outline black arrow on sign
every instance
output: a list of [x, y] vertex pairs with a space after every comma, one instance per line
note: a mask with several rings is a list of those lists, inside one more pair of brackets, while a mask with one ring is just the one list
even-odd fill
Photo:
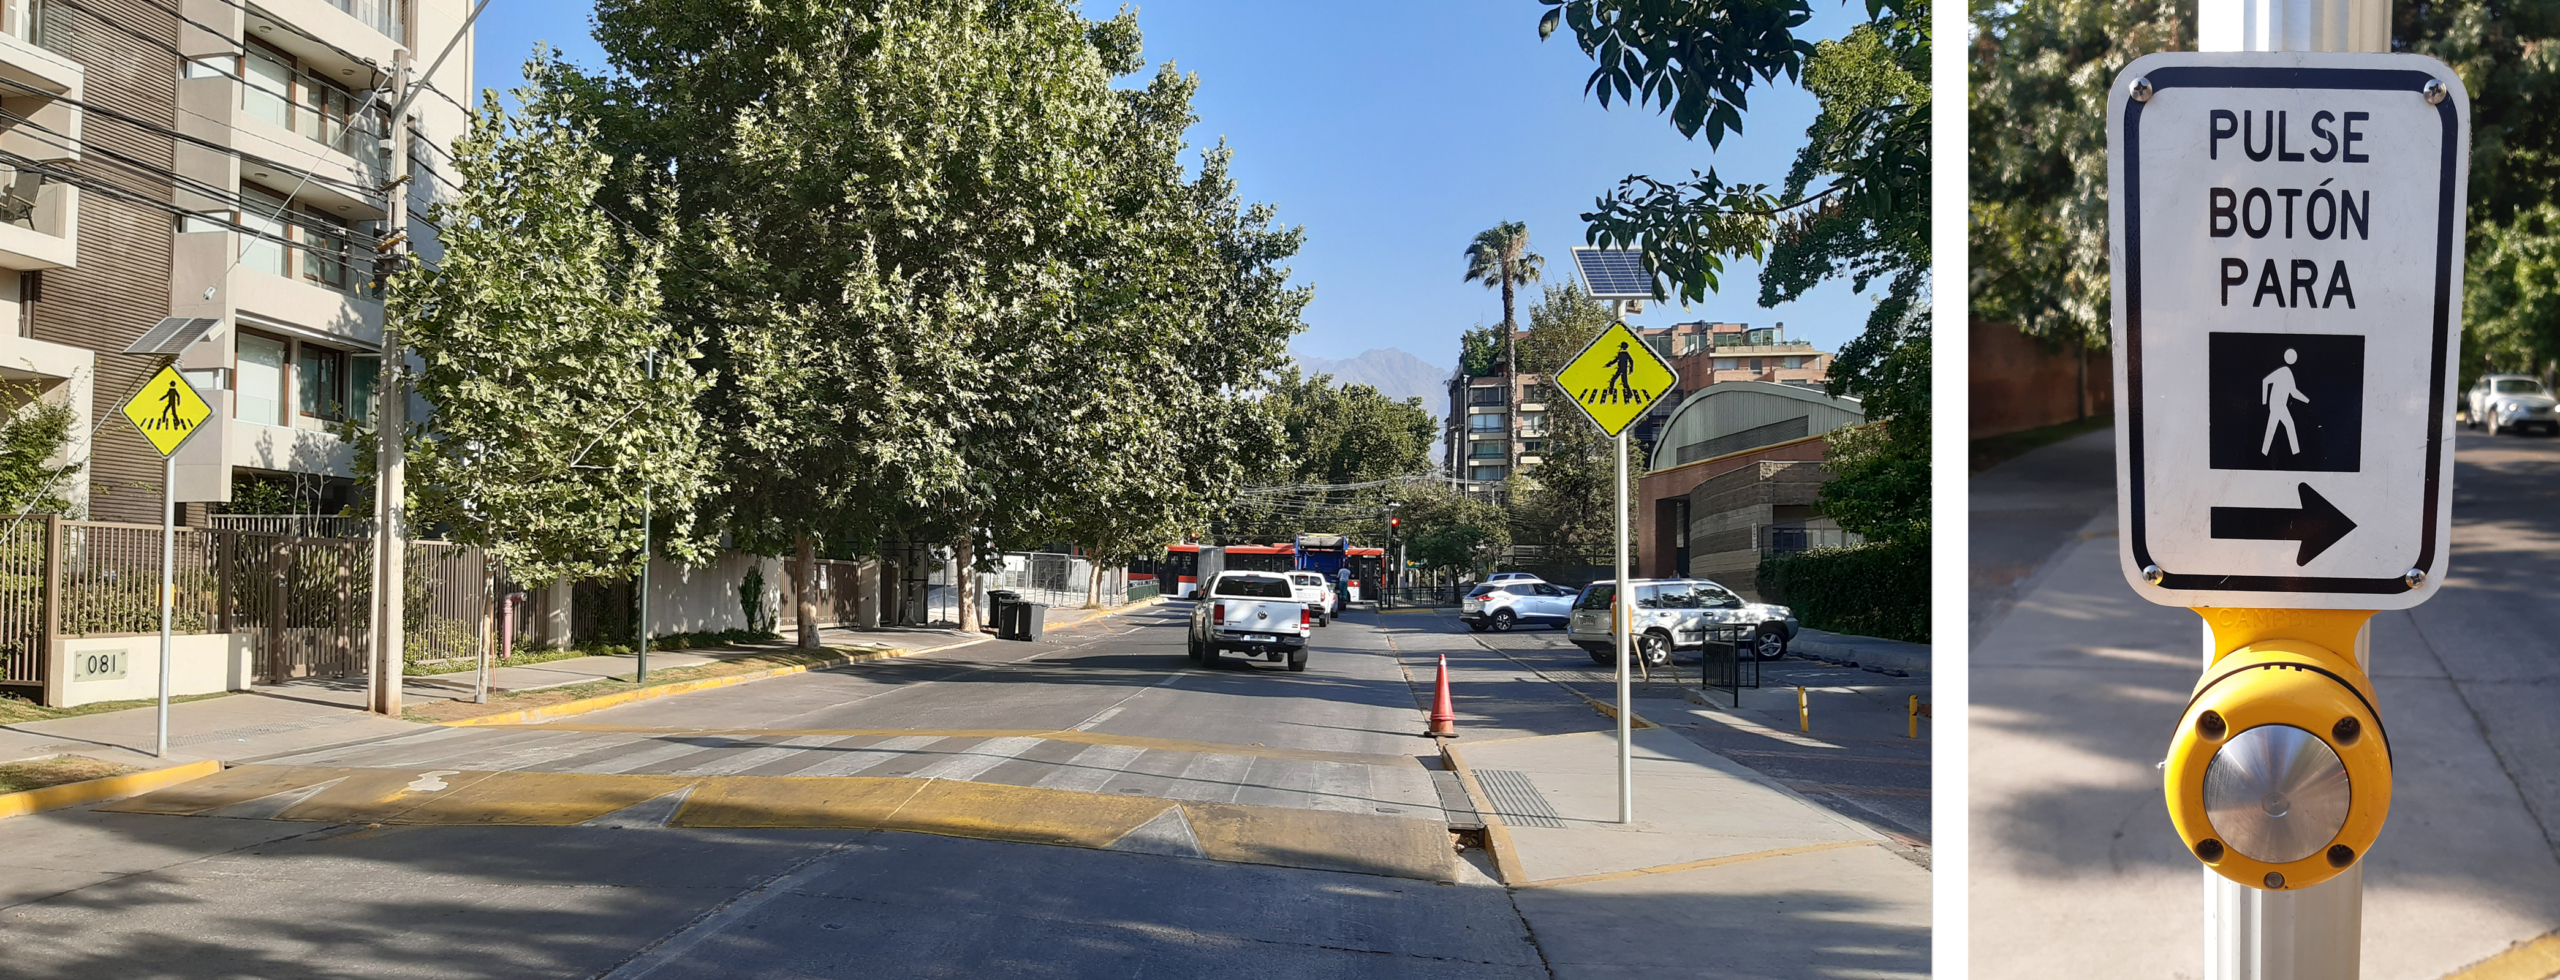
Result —
[[2210, 512], [2210, 536], [2219, 539], [2269, 540], [2296, 540], [2301, 543], [2296, 566], [2304, 565], [2358, 527], [2355, 523], [2306, 484], [2298, 484], [2301, 503], [2300, 509], [2233, 507], [2213, 507]]

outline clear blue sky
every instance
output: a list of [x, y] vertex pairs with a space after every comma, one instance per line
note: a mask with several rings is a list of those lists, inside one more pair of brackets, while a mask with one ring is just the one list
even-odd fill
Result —
[[[1476, 233], [1502, 220], [1525, 220], [1552, 282], [1572, 276], [1567, 247], [1584, 243], [1580, 212], [1631, 172], [1668, 178], [1714, 167], [1727, 179], [1781, 181], [1815, 109], [1812, 97], [1786, 82], [1754, 90], [1745, 130], [1712, 153], [1703, 138], [1685, 141], [1654, 111], [1617, 104], [1605, 110], [1581, 90], [1592, 64], [1564, 32], [1541, 44], [1536, 0], [1425, 0], [1240, 3], [1233, 0], [1160, 0], [1138, 6], [1149, 68], [1167, 60], [1200, 77], [1193, 145], [1229, 141], [1242, 194], [1276, 205], [1281, 221], [1307, 228], [1307, 247], [1292, 264], [1297, 281], [1315, 286], [1308, 324], [1292, 348], [1304, 356], [1346, 358], [1371, 348], [1399, 348], [1445, 368], [1454, 365], [1459, 334], [1502, 317], [1497, 292], [1461, 280], [1464, 248]], [[1834, 351], [1862, 327], [1870, 302], [1838, 281], [1776, 310], [1759, 308], [1756, 266], [1730, 266], [1722, 294], [1692, 308], [1651, 305], [1635, 322], [1652, 326], [1692, 319], [1788, 324], [1788, 333]], [[590, 3], [579, 0], [493, 0], [477, 29], [475, 79], [480, 86], [511, 87], [535, 41], [547, 41], [580, 64], [601, 68], [605, 59], [589, 35]], [[1817, 2], [1817, 34], [1836, 37], [1854, 24], [1863, 7]], [[1106, 18], [1121, 8], [1116, 0], [1085, 3], [1087, 15]]]

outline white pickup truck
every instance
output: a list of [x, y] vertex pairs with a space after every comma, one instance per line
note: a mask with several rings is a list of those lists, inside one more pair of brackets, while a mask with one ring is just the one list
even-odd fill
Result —
[[1316, 610], [1309, 604], [1296, 599], [1292, 582], [1285, 574], [1276, 572], [1231, 571], [1219, 573], [1202, 591], [1194, 606], [1188, 632], [1188, 653], [1194, 662], [1205, 667], [1216, 667], [1224, 651], [1235, 651], [1276, 661], [1284, 659], [1290, 671], [1304, 671], [1307, 660], [1307, 644]]

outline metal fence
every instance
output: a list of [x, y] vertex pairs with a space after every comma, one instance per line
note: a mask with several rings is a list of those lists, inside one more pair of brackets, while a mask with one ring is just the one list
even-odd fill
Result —
[[374, 524], [372, 518], [313, 514], [283, 514], [279, 515], [213, 515], [210, 519], [213, 528], [260, 534], [326, 538], [371, 538]]
[[1746, 687], [1756, 689], [1760, 687], [1760, 672], [1755, 634], [1737, 626], [1716, 626], [1708, 629], [1702, 655], [1700, 691], [1722, 690], [1730, 697], [1735, 707], [1739, 708], [1739, 691]]
[[[174, 532], [172, 632], [184, 634], [233, 633], [248, 637], [255, 680], [273, 682], [298, 677], [362, 676], [371, 661], [372, 552], [371, 539], [262, 533], [226, 528], [179, 528]], [[64, 520], [55, 516], [0, 523], [0, 684], [44, 693], [54, 641], [65, 637], [146, 635], [158, 633], [162, 527]], [[442, 542], [418, 542], [407, 547], [404, 659], [412, 662], [473, 658], [490, 639], [488, 562], [477, 550]]]

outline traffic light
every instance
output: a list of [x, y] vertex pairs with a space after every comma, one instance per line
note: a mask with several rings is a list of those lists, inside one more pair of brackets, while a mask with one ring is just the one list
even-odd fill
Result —
[[1390, 527], [1391, 531], [1400, 528], [1401, 519], [1396, 517], [1390, 517]]
[[[2353, 657], [2303, 639], [2257, 638], [2220, 655], [2199, 679], [2164, 762], [2164, 792], [2173, 824], [2193, 855], [2225, 878], [2264, 890], [2295, 890], [2324, 882], [2360, 860], [2378, 836], [2388, 811], [2392, 788], [2392, 756], [2370, 682]], [[2273, 629], [2252, 622], [2251, 633], [2330, 633], [2334, 643], [2336, 630]], [[2206, 609], [2209, 621], [2247, 612], [2266, 618], [2275, 611]]]

